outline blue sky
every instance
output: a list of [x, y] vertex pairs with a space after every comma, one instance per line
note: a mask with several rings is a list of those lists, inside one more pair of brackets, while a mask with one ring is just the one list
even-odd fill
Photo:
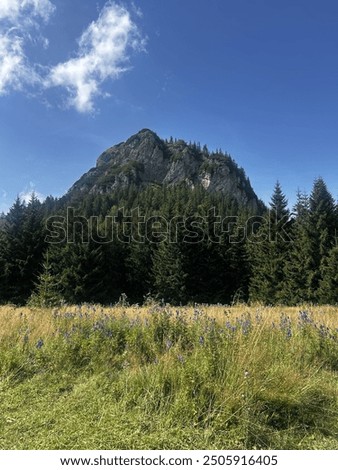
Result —
[[310, 191], [314, 178], [322, 175], [333, 195], [337, 199], [338, 151], [338, 2], [334, 0], [198, 0], [140, 0], [117, 2], [98, 0], [0, 0], [0, 211], [9, 209], [17, 194], [25, 196], [34, 189], [38, 194], [60, 196], [86, 171], [94, 165], [98, 155], [108, 147], [123, 140], [145, 127], [153, 129], [163, 138], [172, 136], [206, 143], [210, 149], [221, 148], [229, 152], [248, 175], [257, 194], [267, 203], [278, 178], [291, 204], [298, 189]]

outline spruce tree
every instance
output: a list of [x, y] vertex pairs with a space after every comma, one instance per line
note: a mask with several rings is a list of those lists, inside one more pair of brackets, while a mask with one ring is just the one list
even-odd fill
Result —
[[327, 257], [323, 258], [320, 269], [321, 275], [321, 279], [319, 283], [318, 295], [318, 299], [320, 303], [325, 304], [338, 304], [338, 246], [334, 246], [329, 252]]
[[312, 265], [312, 249], [310, 239], [310, 228], [309, 223], [310, 213], [309, 198], [305, 193], [297, 192], [297, 201], [293, 210], [294, 217], [291, 229], [292, 240], [290, 256], [284, 268], [285, 279], [284, 288], [284, 303], [292, 305], [309, 301], [309, 282]]
[[165, 240], [158, 244], [157, 248], [153, 256], [153, 265], [152, 272], [153, 274], [155, 294], [166, 302], [174, 304], [179, 304], [186, 301], [186, 285], [185, 287], [186, 274], [183, 268], [183, 261], [181, 252], [177, 243], [171, 243], [170, 240]]
[[127, 296], [133, 302], [142, 302], [144, 298], [151, 290], [151, 275], [152, 255], [152, 251], [149, 243], [136, 241], [129, 246], [129, 248], [126, 259]]
[[286, 282], [286, 289], [288, 301], [293, 304], [304, 302], [311, 302], [315, 303], [323, 301], [323, 288], [322, 277], [325, 270], [325, 266], [330, 252], [335, 243], [335, 236], [337, 225], [337, 220], [333, 198], [327, 189], [326, 185], [321, 177], [315, 180], [310, 197], [300, 193], [297, 196], [297, 202], [294, 210], [295, 214], [295, 220], [292, 228], [293, 240], [294, 238], [290, 259], [285, 268]]
[[2, 237], [1, 260], [2, 268], [0, 276], [0, 296], [3, 301], [23, 304], [29, 297], [34, 287], [34, 278], [40, 273], [44, 247], [44, 237], [42, 219], [41, 204], [33, 194], [27, 207], [18, 197], [10, 210], [6, 218], [6, 222], [2, 232]]
[[50, 307], [57, 306], [61, 304], [63, 300], [60, 290], [60, 282], [57, 277], [52, 271], [52, 267], [49, 261], [49, 256], [47, 251], [44, 257], [43, 270], [38, 277], [38, 281], [36, 283], [36, 287], [29, 300], [28, 305], [35, 307]]
[[337, 227], [337, 223], [335, 215], [335, 206], [333, 198], [329, 192], [323, 179], [318, 177], [314, 183], [310, 198], [309, 229], [309, 235], [311, 250], [311, 263], [309, 273], [309, 278], [308, 293], [309, 299], [316, 303], [317, 299], [317, 291], [319, 287], [321, 276], [320, 268], [322, 261], [329, 253], [335, 242], [335, 236]]
[[260, 226], [257, 232], [248, 239], [248, 253], [251, 264], [251, 275], [249, 289], [250, 301], [257, 301], [270, 304], [283, 303], [285, 283], [284, 269], [289, 257], [292, 239], [291, 238], [291, 230], [289, 218], [290, 214], [287, 205], [287, 200], [281, 188], [279, 182], [277, 182], [274, 189], [270, 204], [270, 210], [266, 213]]

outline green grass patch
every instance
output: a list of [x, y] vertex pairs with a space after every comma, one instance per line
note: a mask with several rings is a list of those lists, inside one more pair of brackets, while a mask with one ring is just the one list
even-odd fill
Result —
[[[122, 308], [109, 311], [90, 306], [69, 309], [37, 311], [18, 315], [7, 330], [2, 331], [0, 346], [0, 448], [5, 449], [317, 449], [335, 449], [338, 437], [337, 330], [314, 320], [312, 314], [303, 311], [291, 317], [279, 312], [272, 318], [243, 309], [243, 313], [226, 310], [215, 316], [211, 308], [175, 309], [155, 305], [128, 313]], [[44, 324], [36, 322], [37, 315]]]

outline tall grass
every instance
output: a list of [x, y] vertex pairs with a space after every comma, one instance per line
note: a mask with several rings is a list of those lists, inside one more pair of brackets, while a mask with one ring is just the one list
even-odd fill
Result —
[[239, 306], [228, 308], [221, 306], [204, 306], [173, 308], [169, 306], [125, 307], [103, 308], [99, 306], [84, 305], [57, 309], [21, 309], [6, 307], [0, 309], [0, 448], [35, 449], [60, 448], [64, 449], [169, 448], [296, 449], [335, 448], [338, 437], [338, 328], [337, 309], [331, 307], [271, 308]]

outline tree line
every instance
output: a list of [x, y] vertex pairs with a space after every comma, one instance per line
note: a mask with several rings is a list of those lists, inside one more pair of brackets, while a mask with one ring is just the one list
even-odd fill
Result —
[[275, 187], [268, 207], [258, 207], [255, 211], [220, 193], [210, 193], [199, 187], [192, 189], [183, 184], [176, 186], [148, 186], [142, 190], [132, 185], [109, 194], [85, 194], [80, 191], [67, 195], [61, 199], [47, 198], [43, 204], [33, 195], [28, 205], [17, 199], [8, 213], [0, 217], [0, 303], [43, 305], [56, 305], [62, 302], [71, 303], [94, 302], [109, 304], [127, 296], [130, 302], [143, 302], [148, 295], [173, 304], [198, 303], [230, 303], [240, 301], [293, 305], [305, 302], [334, 304], [338, 302], [338, 255], [337, 238], [338, 216], [337, 206], [323, 179], [317, 178], [309, 195], [298, 193], [295, 207], [290, 211], [287, 200], [278, 182]]

